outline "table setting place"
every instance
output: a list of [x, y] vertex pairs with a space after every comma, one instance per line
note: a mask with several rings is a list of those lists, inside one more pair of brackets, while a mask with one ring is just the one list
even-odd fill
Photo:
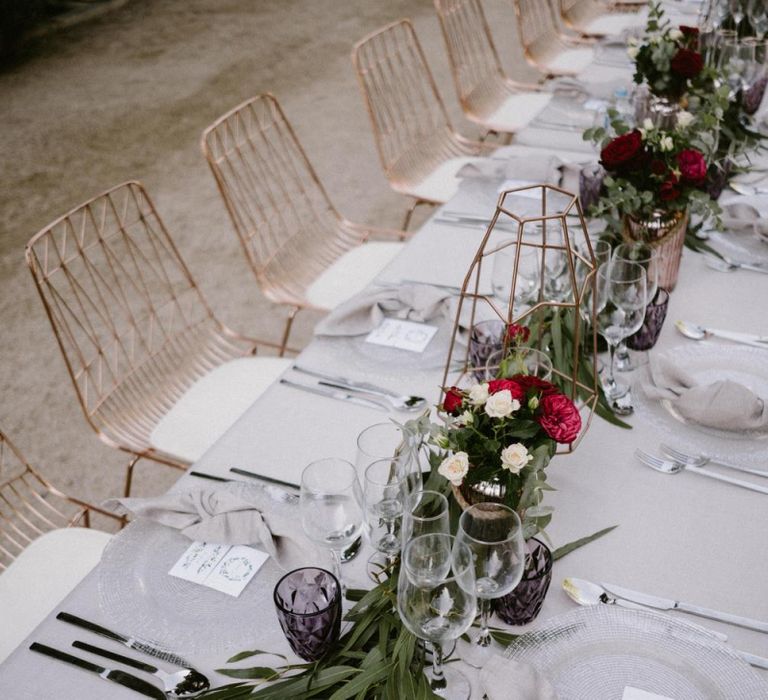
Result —
[[768, 97], [768, 7], [752, 0], [668, 0], [634, 8], [620, 34], [586, 37], [575, 51], [592, 51], [587, 67], [544, 85], [553, 97], [509, 143], [460, 167], [456, 194], [439, 206], [368, 286], [321, 319], [308, 346], [166, 494], [151, 497], [110, 499], [102, 506], [128, 523], [110, 539], [97, 566], [0, 666], [1, 698], [251, 698], [567, 700], [768, 699], [768, 313]]

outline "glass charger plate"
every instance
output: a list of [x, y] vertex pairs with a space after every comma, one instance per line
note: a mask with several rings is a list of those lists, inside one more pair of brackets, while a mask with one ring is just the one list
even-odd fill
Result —
[[622, 697], [625, 687], [630, 686], [677, 700], [741, 700], [768, 696], [768, 685], [728, 647], [697, 626], [657, 613], [598, 605], [582, 608], [550, 620], [539, 630], [525, 633], [510, 645], [506, 653], [511, 658], [531, 664], [552, 684], [559, 700], [616, 700]]
[[[740, 463], [746, 466], [764, 466], [766, 450], [768, 446], [768, 431], [724, 431], [687, 422], [676, 413], [669, 402], [649, 398], [642, 387], [649, 381], [648, 366], [639, 369], [633, 385], [633, 396], [636, 414], [639, 418], [646, 420], [659, 430], [662, 439], [680, 449]], [[697, 382], [707, 384], [723, 379], [730, 379], [745, 386], [761, 397], [768, 397], [768, 351], [758, 348], [705, 341], [699, 341], [694, 345], [686, 344], [678, 346], [664, 353], [664, 357], [683, 367]]]

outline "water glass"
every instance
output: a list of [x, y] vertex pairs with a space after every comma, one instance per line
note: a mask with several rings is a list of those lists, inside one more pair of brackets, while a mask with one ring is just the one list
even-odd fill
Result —
[[543, 351], [528, 347], [520, 347], [510, 351], [496, 350], [488, 359], [484, 377], [486, 381], [500, 377], [509, 377], [519, 374], [535, 376], [547, 380], [551, 378], [553, 367], [550, 357]]
[[417, 491], [421, 489], [422, 483], [422, 472], [429, 470], [428, 458], [426, 454], [427, 446], [417, 442], [417, 438], [405, 435], [400, 427], [395, 422], [389, 422], [373, 424], [359, 433], [357, 440], [356, 463], [359, 474], [363, 475], [367, 467], [375, 461], [382, 459], [396, 459], [406, 477], [409, 491]]
[[515, 284], [515, 291], [514, 304], [519, 307], [528, 307], [535, 302], [539, 292], [541, 259], [539, 247], [523, 244], [519, 246], [516, 241], [510, 239], [501, 243], [493, 254], [493, 259], [491, 281], [493, 295], [506, 304], [511, 301], [512, 283], [518, 246], [520, 254], [517, 269], [517, 278]]
[[403, 546], [416, 537], [427, 534], [450, 534], [449, 509], [449, 502], [445, 495], [436, 491], [424, 490], [409, 495], [406, 508], [403, 516], [401, 531]]
[[638, 351], [646, 351], [651, 349], [656, 343], [658, 339], [666, 317], [669, 298], [669, 292], [663, 289], [659, 289], [653, 302], [647, 306], [644, 320], [640, 330], [627, 338], [626, 343], [630, 349]]
[[406, 479], [397, 461], [390, 459], [376, 460], [365, 469], [363, 493], [365, 520], [365, 530], [370, 543], [378, 552], [369, 559], [368, 574], [376, 581], [381, 573], [393, 565], [401, 546], [400, 526], [408, 495]]
[[504, 321], [497, 319], [476, 322], [471, 329], [469, 340], [469, 361], [475, 377], [478, 381], [483, 381], [485, 377], [485, 368], [489, 357], [503, 348], [507, 326]]
[[539, 614], [551, 582], [553, 560], [551, 552], [547, 546], [536, 538], [531, 538], [525, 543], [527, 551], [524, 572], [521, 580], [517, 587], [509, 594], [496, 600], [494, 607], [497, 616], [506, 623], [512, 625], [522, 625], [530, 623]]

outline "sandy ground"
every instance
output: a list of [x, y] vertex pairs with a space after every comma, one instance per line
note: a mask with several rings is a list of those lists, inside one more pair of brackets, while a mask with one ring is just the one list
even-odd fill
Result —
[[[85, 423], [22, 255], [26, 240], [50, 221], [98, 192], [127, 179], [143, 180], [181, 251], [216, 312], [229, 326], [256, 337], [278, 340], [286, 311], [264, 300], [246, 264], [198, 145], [202, 130], [219, 115], [254, 94], [270, 91], [277, 95], [337, 207], [350, 219], [397, 228], [407, 201], [391, 191], [380, 169], [369, 124], [348, 56], [355, 40], [391, 21], [409, 16], [414, 22], [455, 125], [469, 136], [477, 132], [460, 115], [436, 15], [429, 0], [133, 0], [101, 18], [56, 33], [31, 45], [15, 64], [0, 70], [0, 335], [2, 341], [0, 425], [57, 485], [97, 502], [120, 491], [127, 456], [102, 444]], [[489, 0], [485, 2], [501, 57], [514, 77], [530, 78], [531, 74], [521, 61], [511, 1]], [[162, 493], [179, 473], [148, 462], [138, 470], [134, 494]], [[302, 313], [292, 336], [293, 344], [306, 345], [319, 315]]]

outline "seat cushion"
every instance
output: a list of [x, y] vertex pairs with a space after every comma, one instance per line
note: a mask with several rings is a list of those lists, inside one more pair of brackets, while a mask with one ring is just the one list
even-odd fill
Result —
[[505, 100], [495, 111], [484, 120], [485, 125], [494, 130], [502, 132], [514, 132], [524, 127], [533, 119], [548, 105], [552, 98], [552, 93], [531, 92], [512, 95]]
[[574, 49], [567, 49], [554, 56], [546, 62], [546, 68], [556, 75], [574, 75], [578, 73], [593, 61], [594, 53], [591, 48], [576, 48]]
[[160, 451], [190, 463], [197, 461], [204, 453], [256, 400], [290, 365], [291, 361], [284, 358], [255, 356], [235, 359], [216, 368], [194, 383], [156, 426], [150, 436], [150, 444]]
[[445, 203], [455, 195], [461, 181], [456, 175], [464, 165], [478, 161], [479, 157], [464, 156], [449, 159], [442, 163], [417, 185], [408, 191], [412, 196], [433, 202]]
[[619, 35], [625, 30], [629, 28], [641, 26], [645, 25], [645, 14], [637, 13], [613, 13], [594, 18], [583, 27], [584, 31], [590, 34], [605, 36]]
[[323, 272], [307, 289], [306, 298], [317, 307], [330, 310], [363, 290], [402, 249], [404, 244], [393, 242], [370, 241], [348, 251]]
[[66, 596], [100, 560], [104, 548], [110, 539], [110, 534], [95, 530], [75, 527], [56, 530], [44, 534], [32, 542], [0, 576], [0, 607], [2, 623], [0, 627], [0, 663], [59, 605]]

